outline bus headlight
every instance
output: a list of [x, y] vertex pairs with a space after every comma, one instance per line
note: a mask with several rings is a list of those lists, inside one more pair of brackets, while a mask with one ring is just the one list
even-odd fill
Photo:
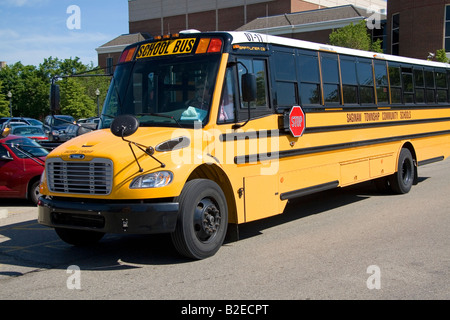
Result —
[[134, 179], [130, 185], [130, 189], [151, 188], [156, 188], [166, 186], [171, 183], [173, 177], [173, 173], [169, 171], [160, 171], [140, 176]]

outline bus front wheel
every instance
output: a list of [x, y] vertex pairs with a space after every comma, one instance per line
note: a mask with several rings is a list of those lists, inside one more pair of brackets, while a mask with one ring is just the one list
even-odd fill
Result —
[[180, 206], [176, 228], [171, 235], [174, 246], [181, 255], [194, 259], [203, 259], [214, 255], [221, 247], [225, 238], [228, 221], [228, 211], [226, 199], [222, 190], [215, 182], [205, 179], [197, 179], [187, 182], [177, 200]]
[[403, 148], [400, 153], [398, 161], [398, 165], [397, 172], [391, 176], [389, 182], [392, 189], [395, 193], [401, 194], [405, 194], [409, 192], [413, 184], [414, 180], [415, 170], [414, 161], [410, 150]]

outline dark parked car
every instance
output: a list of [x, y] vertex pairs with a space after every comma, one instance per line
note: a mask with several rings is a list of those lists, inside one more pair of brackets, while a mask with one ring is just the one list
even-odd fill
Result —
[[56, 115], [52, 116], [50, 115], [45, 118], [43, 127], [47, 135], [48, 135], [49, 141], [62, 142], [69, 140], [66, 134], [66, 130], [71, 124], [75, 122], [75, 120], [72, 116], [66, 115]]
[[44, 163], [48, 152], [44, 149], [36, 142], [28, 138], [18, 136], [10, 135], [5, 138], [0, 137], [0, 198], [23, 198], [28, 199], [37, 204], [39, 196], [39, 188], [40, 180], [44, 167]]

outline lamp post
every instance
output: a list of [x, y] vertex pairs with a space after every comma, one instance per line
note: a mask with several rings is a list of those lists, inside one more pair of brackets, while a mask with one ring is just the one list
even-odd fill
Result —
[[13, 117], [12, 108], [12, 104], [11, 99], [12, 101], [12, 95], [11, 91], [8, 91], [7, 96], [9, 99], [10, 115], [11, 119]]
[[99, 101], [99, 97], [100, 93], [99, 89], [97, 88], [95, 92], [95, 93], [97, 97], [97, 115], [99, 118], [100, 114]]

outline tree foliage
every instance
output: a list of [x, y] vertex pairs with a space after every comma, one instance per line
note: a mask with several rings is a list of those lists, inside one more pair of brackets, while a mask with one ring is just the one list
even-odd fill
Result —
[[437, 61], [445, 63], [449, 63], [449, 59], [447, 58], [445, 49], [440, 49], [436, 51], [436, 55], [435, 56]]
[[[82, 73], [99, 74], [104, 73], [100, 70], [95, 70], [92, 65], [84, 65], [78, 58], [61, 60], [57, 58], [50, 57], [42, 62], [38, 67], [28, 65], [26, 66], [20, 62], [4, 67], [0, 71], [0, 116], [9, 116], [9, 100], [5, 98], [8, 91], [12, 93], [12, 104], [13, 116], [22, 116], [42, 119], [50, 113], [49, 99], [50, 85], [53, 78], [58, 76], [58, 84], [61, 84], [61, 113], [71, 115], [76, 118], [88, 117], [97, 115], [97, 97], [95, 93], [98, 88], [100, 92], [99, 101], [101, 110], [101, 104], [105, 99], [108, 86], [110, 81], [110, 77], [104, 77], [86, 78], [82, 77], [72, 78], [66, 78], [66, 76]], [[6, 100], [7, 110], [3, 110]]]
[[330, 34], [329, 39], [331, 45], [339, 46], [344, 47], [368, 51], [378, 52], [382, 53], [381, 43], [381, 39], [373, 42], [368, 32], [367, 33], [366, 20], [362, 20], [355, 24], [352, 23], [342, 28], [335, 30]]
[[9, 102], [7, 99], [6, 94], [3, 93], [3, 89], [1, 81], [0, 82], [0, 117], [4, 117], [9, 116]]

